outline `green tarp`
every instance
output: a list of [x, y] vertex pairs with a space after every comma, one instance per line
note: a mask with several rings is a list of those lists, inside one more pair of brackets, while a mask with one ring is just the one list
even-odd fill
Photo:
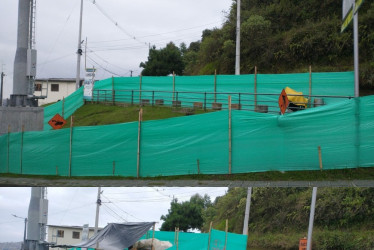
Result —
[[[93, 95], [93, 101], [113, 101], [113, 93], [115, 102], [135, 103], [139, 103], [139, 90], [142, 90], [141, 99], [147, 99], [151, 102], [160, 99], [164, 100], [164, 103], [170, 105], [172, 100], [181, 101], [181, 105], [187, 107], [192, 107], [194, 102], [201, 102], [206, 103], [207, 108], [211, 108], [214, 101], [222, 103], [224, 108], [227, 107], [227, 100], [230, 92], [233, 103], [241, 104], [243, 109], [254, 110], [255, 75], [250, 75], [207, 75], [203, 76], [176, 76], [174, 80], [174, 87], [175, 93], [173, 98], [173, 76], [161, 77], [119, 77], [106, 79], [95, 83]], [[257, 105], [267, 105], [270, 112], [279, 112], [277, 101], [281, 90], [287, 86], [297, 91], [301, 91], [304, 95], [345, 96], [354, 96], [354, 76], [353, 72], [334, 72], [332, 73], [313, 73], [311, 79], [311, 86], [309, 73], [284, 74], [257, 74], [256, 89], [257, 87]], [[324, 97], [323, 99], [327, 104], [341, 101], [341, 99]], [[215, 84], [216, 82], [216, 99], [214, 98]]]
[[[320, 107], [283, 115], [257, 113], [249, 111], [232, 111], [232, 173], [243, 173], [275, 170], [279, 171], [298, 170], [320, 170], [318, 146], [321, 150], [323, 169], [336, 169], [374, 166], [374, 96], [370, 96], [342, 101]], [[15, 173], [68, 176], [70, 171], [72, 176], [137, 176], [137, 158], [138, 122], [132, 122], [105, 126], [73, 127], [71, 145], [70, 144], [70, 128], [53, 131], [38, 131], [6, 134], [0, 137], [0, 173]], [[140, 164], [140, 176], [166, 176], [198, 173], [197, 160], [201, 174], [226, 174], [229, 170], [229, 151], [228, 110], [204, 114], [143, 122], [141, 129]]]

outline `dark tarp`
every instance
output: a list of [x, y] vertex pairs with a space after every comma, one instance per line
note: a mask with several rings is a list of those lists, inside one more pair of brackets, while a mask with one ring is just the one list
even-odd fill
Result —
[[96, 248], [96, 244], [99, 243], [99, 249], [112, 250], [122, 250], [131, 246], [143, 236], [154, 224], [154, 222], [141, 222], [137, 223], [136, 222], [132, 223], [122, 223], [124, 224], [110, 223], [102, 230], [89, 239], [79, 244], [73, 246], [71, 247], [90, 248]]

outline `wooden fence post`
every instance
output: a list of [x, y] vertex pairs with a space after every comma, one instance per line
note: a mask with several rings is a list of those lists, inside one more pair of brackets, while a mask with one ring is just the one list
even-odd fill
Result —
[[22, 125], [21, 143], [20, 156], [20, 174], [24, 173], [23, 172], [23, 150], [24, 134], [24, 125]]
[[62, 103], [62, 113], [61, 111], [62, 115], [61, 115], [64, 119], [64, 109], [65, 103], [65, 99], [63, 96]]
[[310, 109], [312, 102], [311, 104], [312, 88], [312, 67], [310, 64], [309, 69], [309, 95], [308, 102], [308, 106]]
[[216, 102], [216, 98], [217, 86], [217, 70], [215, 69], [214, 84], [214, 102]]
[[200, 162], [198, 158], [197, 160], [197, 169], [199, 175], [200, 173]]
[[255, 106], [254, 110], [256, 110], [257, 106], [257, 66], [255, 66], [254, 79], [254, 106]]
[[321, 150], [321, 146], [318, 146], [319, 163], [320, 169], [321, 171], [323, 169], [322, 158]]
[[138, 79], [140, 79], [139, 84], [139, 106], [141, 106], [141, 101], [142, 87], [142, 74], [140, 74], [140, 78]]
[[175, 101], [175, 73], [173, 70], [173, 88], [172, 101]]
[[10, 157], [10, 137], [11, 127], [12, 126], [8, 125], [8, 129], [7, 144], [7, 173], [9, 173], [9, 169]]
[[138, 140], [137, 157], [137, 178], [141, 177], [140, 176], [140, 156], [141, 140], [141, 131], [142, 115], [143, 111], [141, 107], [139, 112], [138, 127]]
[[115, 105], [115, 95], [114, 82], [114, 78], [112, 75], [112, 105]]
[[226, 219], [225, 235], [225, 241], [224, 250], [226, 250], [227, 246], [228, 234], [228, 219]]
[[69, 146], [70, 144], [69, 153], [69, 177], [71, 177], [72, 169], [72, 145], [73, 129], [73, 116], [71, 116], [70, 129], [70, 137]]
[[208, 244], [208, 250], [210, 250], [211, 237], [212, 223], [211, 221], [210, 223], [209, 233]]

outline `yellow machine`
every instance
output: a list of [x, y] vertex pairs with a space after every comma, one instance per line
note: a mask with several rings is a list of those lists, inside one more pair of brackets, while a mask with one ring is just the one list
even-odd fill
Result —
[[285, 91], [287, 94], [288, 100], [294, 105], [298, 106], [302, 109], [303, 109], [307, 108], [308, 100], [308, 99], [304, 97], [302, 92], [298, 92], [286, 86]]

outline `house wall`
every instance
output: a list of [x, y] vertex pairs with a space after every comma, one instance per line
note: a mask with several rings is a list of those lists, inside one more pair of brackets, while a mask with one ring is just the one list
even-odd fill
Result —
[[[65, 96], [65, 98], [74, 92], [76, 87], [75, 85], [75, 81], [65, 80], [57, 80], [59, 81], [54, 80], [50, 80], [46, 79], [47, 80], [36, 80], [34, 85], [38, 84], [42, 84], [42, 91], [37, 91], [35, 88], [34, 95], [37, 96], [43, 96], [47, 95], [47, 98], [43, 99], [39, 99], [38, 104], [41, 105], [49, 103], [56, 102], [63, 99]], [[52, 85], [57, 83], [58, 87], [58, 91], [52, 91]], [[46, 89], [47, 85], [48, 87], [48, 92]]]
[[[57, 244], [58, 245], [72, 245], [80, 243], [82, 241], [82, 237], [83, 227], [77, 227], [51, 226], [52, 225], [48, 226], [48, 242]], [[73, 232], [79, 232], [79, 239], [74, 239], [73, 236]], [[62, 230], [64, 233], [63, 237], [59, 237], [57, 236], [58, 232], [58, 230]], [[95, 231], [91, 228], [90, 227], [89, 234], [89, 238], [93, 236], [94, 232]], [[55, 250], [67, 250], [64, 248], [52, 248]]]

